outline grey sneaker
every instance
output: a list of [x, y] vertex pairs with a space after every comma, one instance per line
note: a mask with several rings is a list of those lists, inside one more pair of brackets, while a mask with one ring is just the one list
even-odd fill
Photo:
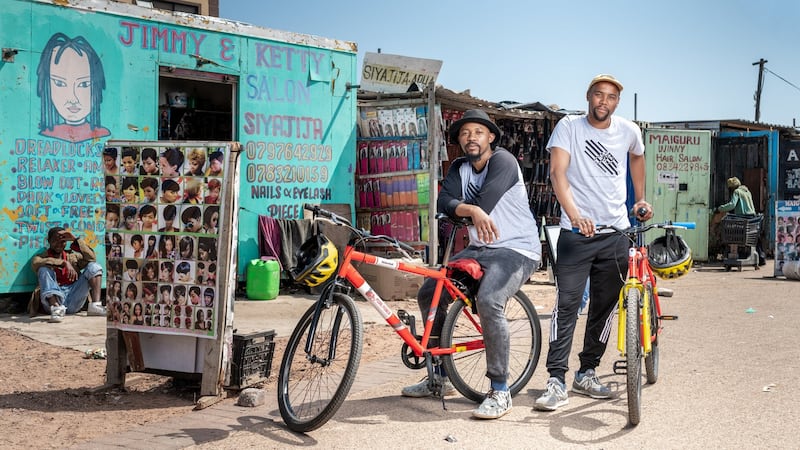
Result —
[[512, 398], [509, 391], [498, 391], [490, 388], [490, 389], [485, 398], [478, 408], [473, 411], [473, 417], [483, 419], [496, 419], [501, 417], [508, 413], [512, 408]]
[[559, 407], [567, 405], [569, 402], [565, 384], [561, 382], [558, 378], [550, 377], [547, 383], [545, 392], [535, 401], [534, 407], [536, 410], [547, 411], [554, 411]]
[[[409, 397], [420, 398], [432, 396], [433, 393], [428, 386], [428, 377], [424, 377], [420, 382], [410, 386], [404, 387], [401, 392], [402, 396]], [[449, 380], [448, 378], [437, 375], [434, 375], [442, 385], [442, 396], [455, 395], [456, 390]]]
[[62, 305], [55, 305], [51, 307], [51, 314], [49, 322], [54, 323], [58, 323], [62, 322], [66, 314], [66, 307]]
[[583, 373], [577, 372], [572, 387], [571, 391], [597, 399], [606, 399], [611, 397], [611, 390], [600, 382], [593, 369], [588, 369]]

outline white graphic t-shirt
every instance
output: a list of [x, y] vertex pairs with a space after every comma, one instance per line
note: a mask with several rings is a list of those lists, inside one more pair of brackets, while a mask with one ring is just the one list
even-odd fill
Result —
[[[631, 121], [615, 116], [611, 116], [611, 125], [606, 129], [598, 129], [591, 126], [584, 114], [563, 117], [555, 128], [547, 145], [548, 152], [554, 147], [558, 147], [570, 153], [570, 162], [566, 174], [571, 187], [575, 203], [582, 215], [590, 218], [598, 225], [612, 225], [623, 228], [630, 226], [626, 204], [627, 190], [626, 179], [629, 153], [637, 155], [644, 155], [644, 146], [640, 128]], [[572, 225], [562, 206], [560, 224], [562, 228], [571, 229]]]

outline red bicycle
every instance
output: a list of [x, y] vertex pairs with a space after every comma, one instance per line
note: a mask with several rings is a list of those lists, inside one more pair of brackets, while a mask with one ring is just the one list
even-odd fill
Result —
[[[443, 365], [454, 387], [467, 398], [476, 402], [482, 401], [489, 389], [480, 320], [474, 301], [479, 280], [455, 265], [447, 265], [456, 233], [452, 233], [448, 241], [443, 264], [439, 267], [430, 268], [368, 254], [356, 249], [368, 242], [382, 242], [406, 253], [416, 250], [390, 236], [374, 235], [354, 227], [345, 219], [318, 206], [304, 205], [315, 217], [348, 228], [354, 237], [347, 246], [332, 282], [326, 284], [318, 300], [303, 315], [289, 339], [281, 364], [278, 381], [278, 400], [281, 416], [291, 430], [301, 432], [311, 431], [323, 425], [335, 414], [347, 395], [355, 378], [362, 352], [363, 326], [360, 313], [351, 296], [353, 289], [357, 290], [380, 314], [403, 340], [401, 356], [405, 366], [414, 369], [427, 368], [429, 388], [441, 398], [442, 387], [438, 377], [433, 376], [435, 367]], [[430, 314], [425, 320], [423, 335], [417, 335], [414, 316], [404, 311], [394, 312], [367, 283], [357, 269], [359, 264], [368, 264], [423, 276], [437, 281], [430, 311], [435, 312], [445, 290], [453, 300], [448, 310], [438, 348], [427, 348], [435, 314]], [[512, 394], [518, 393], [529, 381], [537, 365], [541, 350], [541, 326], [533, 304], [521, 290], [507, 300], [505, 315], [509, 326], [510, 348], [509, 387]], [[464, 222], [453, 221], [456, 226], [465, 226]]]

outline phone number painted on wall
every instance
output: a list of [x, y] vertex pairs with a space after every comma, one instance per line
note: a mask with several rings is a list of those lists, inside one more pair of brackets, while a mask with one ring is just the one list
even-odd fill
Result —
[[246, 167], [246, 175], [247, 181], [251, 183], [256, 182], [282, 183], [327, 182], [329, 178], [328, 167], [324, 166], [307, 166], [285, 165], [265, 164], [249, 163]]
[[658, 162], [656, 165], [656, 170], [663, 171], [680, 171], [684, 172], [691, 171], [700, 171], [704, 172], [708, 171], [709, 167], [709, 162]]
[[301, 161], [318, 161], [323, 162], [332, 160], [332, 146], [320, 144], [306, 144], [278, 143], [258, 141], [248, 141], [245, 145], [246, 156], [250, 160], [283, 160], [290, 161], [294, 160]]

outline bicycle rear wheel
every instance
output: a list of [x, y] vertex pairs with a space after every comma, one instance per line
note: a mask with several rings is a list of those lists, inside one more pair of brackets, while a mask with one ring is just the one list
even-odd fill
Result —
[[658, 337], [660, 326], [660, 322], [656, 307], [656, 300], [651, 287], [647, 289], [648, 296], [647, 300], [649, 304], [652, 340], [650, 353], [644, 357], [646, 378], [648, 384], [654, 384], [658, 381], [659, 358]]
[[[282, 360], [278, 382], [278, 401], [280, 413], [288, 428], [297, 432], [307, 432], [318, 428], [326, 423], [338, 410], [353, 384], [360, 360], [363, 342], [363, 326], [359, 311], [350, 297], [336, 292], [330, 306], [321, 310], [314, 334], [310, 337], [310, 330], [317, 303], [307, 310], [298, 323], [289, 340]], [[306, 353], [305, 348], [309, 338], [313, 338], [313, 345], [310, 353]]]
[[630, 425], [636, 425], [640, 422], [641, 410], [641, 390], [642, 384], [641, 371], [642, 349], [640, 338], [641, 323], [639, 302], [641, 298], [641, 292], [637, 289], [633, 288], [628, 290], [626, 298], [626, 320], [625, 324], [626, 330], [625, 338], [626, 340], [626, 362], [628, 417]]
[[[443, 363], [452, 384], [465, 398], [481, 403], [489, 389], [489, 380], [486, 376], [487, 366], [481, 333], [476, 328], [470, 319], [480, 322], [479, 316], [473, 314], [463, 301], [459, 300], [450, 307], [442, 330], [441, 343], [442, 348], [468, 346], [470, 342], [480, 348], [469, 349], [442, 356]], [[508, 322], [509, 340], [509, 371], [508, 384], [512, 395], [516, 394], [528, 383], [536, 368], [541, 352], [541, 325], [533, 304], [521, 290], [506, 302], [505, 315]]]

